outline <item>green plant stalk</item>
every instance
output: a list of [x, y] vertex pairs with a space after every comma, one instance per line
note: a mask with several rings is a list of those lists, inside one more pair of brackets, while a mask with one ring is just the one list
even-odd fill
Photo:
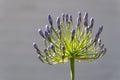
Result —
[[75, 62], [73, 61], [75, 61], [74, 57], [70, 59], [70, 74], [71, 80], [75, 80]]

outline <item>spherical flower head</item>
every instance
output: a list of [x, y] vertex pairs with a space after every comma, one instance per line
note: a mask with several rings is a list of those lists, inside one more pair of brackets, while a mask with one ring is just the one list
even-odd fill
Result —
[[44, 40], [45, 47], [44, 50], [39, 50], [37, 44], [35, 43], [33, 44], [39, 56], [38, 58], [44, 63], [50, 64], [51, 65], [55, 64], [64, 63], [68, 62], [71, 58], [73, 58], [77, 61], [81, 61], [83, 60], [88, 61], [92, 61], [102, 57], [106, 53], [107, 49], [105, 47], [104, 49], [104, 44], [102, 44], [102, 42], [100, 38], [100, 35], [103, 30], [103, 26], [100, 26], [96, 35], [94, 36], [93, 37], [92, 31], [94, 23], [94, 19], [92, 17], [89, 21], [88, 18], [88, 13], [85, 13], [84, 17], [82, 19], [81, 13], [79, 12], [76, 25], [74, 25], [72, 17], [72, 15], [66, 14], [62, 15], [62, 16], [57, 18], [56, 23], [56, 27], [54, 27], [51, 15], [48, 16], [48, 20], [50, 24], [50, 26], [47, 25], [45, 29], [45, 33], [44, 31], [43, 33], [41, 29], [38, 30], [40, 34]]

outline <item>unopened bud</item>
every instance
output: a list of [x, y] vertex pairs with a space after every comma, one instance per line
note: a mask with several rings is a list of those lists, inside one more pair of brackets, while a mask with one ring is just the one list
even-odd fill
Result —
[[45, 63], [44, 60], [43, 60], [41, 55], [38, 55], [38, 59], [42, 62]]
[[53, 26], [53, 21], [51, 15], [48, 15], [48, 20], [51, 26]]
[[62, 17], [63, 23], [65, 20], [65, 15], [66, 14], [62, 13]]
[[105, 54], [107, 51], [107, 49], [105, 48], [103, 50]]
[[103, 26], [101, 25], [99, 28], [98, 33], [100, 34], [103, 30]]
[[77, 19], [77, 26], [80, 26], [81, 18], [79, 16]]
[[96, 42], [97, 41], [99, 37], [100, 34], [98, 32], [95, 37]]
[[93, 39], [90, 39], [90, 42], [93, 42]]
[[107, 49], [105, 47], [102, 51], [102, 56], [104, 56], [107, 51]]
[[48, 40], [52, 39], [50, 38], [50, 34], [46, 31], [45, 30], [45, 35]]
[[37, 45], [34, 41], [33, 44], [33, 45], [36, 50], [39, 50]]
[[77, 24], [77, 26], [80, 26], [81, 19], [82, 17], [81, 12], [78, 12]]
[[50, 26], [46, 25], [45, 28], [45, 30], [49, 33], [51, 33], [52, 30], [51, 30]]
[[98, 40], [99, 37], [101, 32], [102, 32], [103, 28], [103, 26], [100, 26], [98, 32], [95, 37], [95, 40]]
[[101, 56], [104, 56], [104, 55], [107, 51], [106, 47], [105, 49], [104, 47], [101, 51], [101, 55], [102, 54]]
[[89, 29], [90, 31], [89, 27], [85, 27], [85, 31], [88, 35]]
[[51, 45], [51, 49], [55, 52], [55, 49], [54, 45]]
[[56, 21], [58, 29], [60, 30], [60, 16], [59, 18], [58, 16]]
[[60, 29], [58, 32], [60, 36], [60, 39], [62, 34], [61, 30]]
[[46, 54], [48, 50], [45, 48], [44, 51]]
[[73, 29], [72, 32], [72, 41], [74, 39], [75, 35], [75, 29]]
[[101, 45], [101, 40], [102, 39], [98, 38], [98, 45]]
[[68, 23], [69, 16], [70, 15], [66, 14], [66, 23]]
[[78, 12], [78, 15], [81, 19], [82, 15], [81, 12]]
[[104, 44], [101, 44], [100, 48], [103, 49], [104, 48]]
[[92, 29], [94, 24], [94, 19], [92, 17], [90, 20], [90, 29]]
[[40, 29], [38, 29], [39, 34], [44, 38], [45, 38], [45, 37], [42, 30]]
[[40, 56], [44, 57], [44, 54], [43, 56], [38, 48], [37, 44], [34, 42], [33, 41], [33, 45], [36, 50], [36, 51]]
[[64, 54], [65, 52], [65, 47], [62, 47], [62, 50]]
[[83, 20], [84, 20], [84, 25], [85, 27], [88, 26], [88, 13], [85, 13]]
[[73, 22], [72, 15], [70, 15], [70, 21]]

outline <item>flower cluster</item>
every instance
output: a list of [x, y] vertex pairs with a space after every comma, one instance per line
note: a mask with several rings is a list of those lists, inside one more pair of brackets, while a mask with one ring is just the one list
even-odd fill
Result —
[[102, 44], [100, 37], [100, 35], [103, 30], [103, 26], [101, 25], [98, 30], [97, 34], [94, 37], [92, 33], [92, 32], [94, 21], [93, 17], [92, 19], [91, 17], [89, 21], [88, 18], [88, 13], [85, 13], [83, 17], [82, 16], [80, 12], [78, 12], [77, 22], [75, 25], [73, 21], [72, 15], [68, 14], [64, 14], [64, 13], [59, 17], [57, 17], [56, 22], [56, 28], [53, 24], [53, 20], [51, 16], [52, 15], [48, 15], [48, 17], [49, 25], [46, 25], [45, 27], [45, 31], [38, 29], [38, 31], [41, 36], [44, 40], [45, 49], [43, 51], [39, 50], [39, 49], [36, 43], [34, 41], [33, 45], [36, 50], [38, 54], [38, 58], [44, 63], [50, 64], [50, 65], [62, 63], [66, 63], [68, 61], [72, 58], [73, 58], [77, 61], [85, 60], [89, 61], [97, 59], [103, 57], [103, 56], [106, 52], [106, 48], [104, 48], [104, 44]]

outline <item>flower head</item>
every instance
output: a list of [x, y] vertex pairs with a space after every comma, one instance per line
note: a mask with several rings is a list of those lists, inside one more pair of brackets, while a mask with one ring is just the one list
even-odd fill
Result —
[[41, 35], [44, 40], [45, 49], [43, 51], [39, 49], [36, 43], [33, 43], [33, 45], [37, 52], [39, 56], [37, 57], [44, 63], [46, 63], [51, 65], [54, 64], [64, 63], [68, 61], [72, 58], [73, 58], [77, 61], [85, 60], [89, 61], [97, 59], [103, 57], [103, 56], [106, 52], [106, 48], [104, 48], [104, 44], [102, 44], [102, 42], [100, 38], [100, 35], [103, 30], [103, 26], [100, 26], [96, 35], [94, 37], [92, 33], [92, 32], [94, 21], [94, 20], [92, 17], [89, 22], [88, 17], [88, 13], [85, 13], [85, 14], [82, 21], [82, 17], [80, 12], [79, 11], [76, 26], [74, 25], [72, 15], [68, 14], [62, 14], [62, 16], [61, 17], [57, 17], [56, 24], [56, 28], [53, 24], [53, 20], [50, 14], [48, 17], [48, 20], [51, 26], [47, 25], [46, 24], [45, 31], [44, 33], [41, 29], [38, 29], [39, 34]]

